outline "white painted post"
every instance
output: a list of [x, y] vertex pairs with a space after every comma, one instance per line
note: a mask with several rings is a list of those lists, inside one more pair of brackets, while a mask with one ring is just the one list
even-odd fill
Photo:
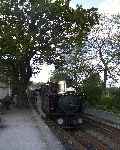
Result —
[[9, 96], [11, 96], [11, 92], [10, 83], [10, 78], [8, 79], [9, 89]]

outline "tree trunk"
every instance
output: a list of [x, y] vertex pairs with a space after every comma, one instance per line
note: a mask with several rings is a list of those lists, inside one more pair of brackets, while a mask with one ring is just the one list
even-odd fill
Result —
[[108, 68], [107, 64], [108, 65], [103, 56], [102, 49], [102, 45], [99, 49], [99, 55], [100, 59], [102, 62], [104, 66], [104, 81], [103, 85], [104, 91], [103, 92], [105, 93], [102, 93], [106, 95], [106, 88], [107, 78]]
[[104, 73], [104, 80], [103, 84], [104, 92], [103, 90], [104, 93], [102, 94], [106, 95], [107, 93], [106, 89], [107, 79], [107, 68], [105, 66]]
[[16, 79], [15, 77], [16, 80], [13, 86], [14, 95], [17, 95], [17, 107], [28, 107], [29, 105], [28, 99], [27, 97], [26, 90], [28, 86], [29, 80], [32, 74], [32, 70], [30, 64], [27, 62], [22, 61], [18, 64], [16, 65], [18, 66], [16, 71], [17, 73], [15, 75], [17, 74]]
[[70, 0], [65, 0], [65, 4], [67, 8], [68, 7], [69, 9]]
[[26, 92], [27, 86], [22, 84], [21, 82], [21, 84], [17, 89], [17, 107], [21, 107], [19, 108], [24, 107], [28, 107], [29, 105], [27, 96]]
[[106, 89], [107, 79], [107, 71], [105, 67], [104, 72], [104, 89]]

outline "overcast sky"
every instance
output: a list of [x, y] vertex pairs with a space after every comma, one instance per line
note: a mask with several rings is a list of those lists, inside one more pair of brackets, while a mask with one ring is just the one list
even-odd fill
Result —
[[70, 5], [71, 7], [75, 8], [76, 4], [82, 5], [83, 7], [88, 8], [94, 7], [98, 8], [100, 12], [106, 12], [111, 14], [120, 12], [120, 0], [71, 0]]
[[[77, 4], [81, 5], [85, 8], [89, 8], [94, 7], [98, 8], [99, 12], [110, 14], [115, 14], [119, 12], [120, 14], [120, 0], [71, 0], [70, 5], [71, 7], [75, 8]], [[53, 69], [49, 66], [45, 65], [42, 68], [42, 70], [40, 74], [36, 75], [36, 77], [32, 77], [31, 80], [35, 82], [41, 82], [39, 81], [47, 82], [49, 77], [50, 77], [50, 70], [51, 70]]]

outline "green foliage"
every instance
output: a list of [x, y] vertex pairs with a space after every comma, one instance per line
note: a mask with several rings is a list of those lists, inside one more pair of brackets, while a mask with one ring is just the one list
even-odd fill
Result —
[[96, 106], [98, 109], [102, 109], [107, 111], [111, 111], [116, 113], [120, 111], [120, 88], [114, 87], [110, 87], [112, 88], [107, 88], [107, 94], [106, 95], [102, 95], [101, 97], [101, 101], [100, 99], [99, 104], [98, 102]]
[[[61, 5], [62, 1], [55, 1], [53, 4], [49, 1], [35, 1], [37, 2], [29, 1], [18, 1], [4, 1], [0, 3], [0, 13], [2, 17], [0, 19], [0, 49], [1, 47], [0, 53], [2, 58], [6, 56], [10, 55], [11, 59], [15, 64], [19, 61], [25, 61], [27, 56], [27, 61], [23, 63], [29, 62], [33, 58], [33, 62], [36, 63], [37, 59], [41, 63], [45, 61], [50, 64], [56, 62], [58, 57], [62, 54], [69, 52], [70, 45], [79, 44], [81, 45], [85, 38], [87, 33], [89, 32], [91, 27], [97, 22], [97, 13], [95, 8], [86, 10], [79, 6], [76, 10], [70, 8], [66, 8], [65, 5]], [[58, 49], [63, 49], [58, 52], [57, 53]], [[32, 57], [36, 55], [36, 53], [38, 57]], [[39, 55], [38, 52], [39, 50]]]
[[85, 79], [83, 82], [83, 89], [86, 96], [86, 100], [88, 101], [90, 105], [97, 107], [97, 108], [109, 111], [117, 112], [115, 111], [120, 110], [120, 88], [112, 87], [114, 88], [108, 88], [107, 87], [106, 92], [104, 95], [104, 90], [102, 82], [100, 79], [99, 75], [95, 73], [93, 73], [88, 77], [90, 78]]
[[57, 82], [63, 80], [65, 80], [67, 75], [66, 73], [62, 72], [60, 72], [54, 71], [52, 77], [51, 75], [51, 79], [49, 80]]
[[95, 104], [99, 103], [100, 99], [101, 99], [102, 91], [102, 81], [101, 83], [100, 77], [98, 73], [91, 73], [91, 75], [83, 81], [82, 88], [83, 86], [83, 90], [86, 96], [86, 100], [92, 105], [97, 105]]
[[112, 110], [113, 106], [113, 100], [111, 96], [104, 96], [106, 95], [102, 96], [99, 104], [101, 104], [102, 105], [104, 109], [108, 110]]
[[5, 75], [10, 77], [14, 91], [15, 89], [19, 94], [19, 92], [23, 93], [28, 85], [29, 80], [32, 75], [32, 69], [37, 69], [38, 64], [36, 68], [31, 68], [30, 63], [31, 59], [33, 60], [33, 64], [46, 62], [49, 64], [53, 63], [57, 66], [62, 65], [61, 57], [64, 61], [64, 56], [69, 53], [70, 53], [71, 49], [70, 48], [76, 45], [80, 45], [81, 46], [92, 26], [98, 22], [98, 16], [97, 9], [93, 8], [87, 10], [79, 7], [75, 10], [71, 8], [67, 7], [63, 4], [63, 0], [58, 0], [52, 3], [51, 0], [43, 0], [39, 1], [27, 0], [18, 0], [20, 1], [12, 0], [1, 0], [0, 3], [0, 62], [5, 64], [4, 65], [6, 69], [6, 66], [8, 70]]
[[110, 88], [109, 87], [109, 91], [111, 98], [112, 96], [113, 101], [113, 105], [115, 108], [120, 110], [120, 88], [114, 87]]
[[72, 79], [67, 72], [59, 71], [55, 70], [53, 73], [53, 75], [52, 75], [50, 80], [55, 82], [59, 82], [60, 81], [65, 80], [68, 87], [71, 86], [73, 86], [73, 80]]

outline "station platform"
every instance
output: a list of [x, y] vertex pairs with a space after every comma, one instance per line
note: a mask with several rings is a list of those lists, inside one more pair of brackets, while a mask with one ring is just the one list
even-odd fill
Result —
[[12, 110], [14, 111], [9, 111], [5, 114], [2, 115], [2, 124], [0, 128], [0, 150], [64, 150], [64, 148], [60, 142], [55, 136], [49, 128], [43, 121], [42, 119], [36, 117], [33, 111], [29, 110]]

